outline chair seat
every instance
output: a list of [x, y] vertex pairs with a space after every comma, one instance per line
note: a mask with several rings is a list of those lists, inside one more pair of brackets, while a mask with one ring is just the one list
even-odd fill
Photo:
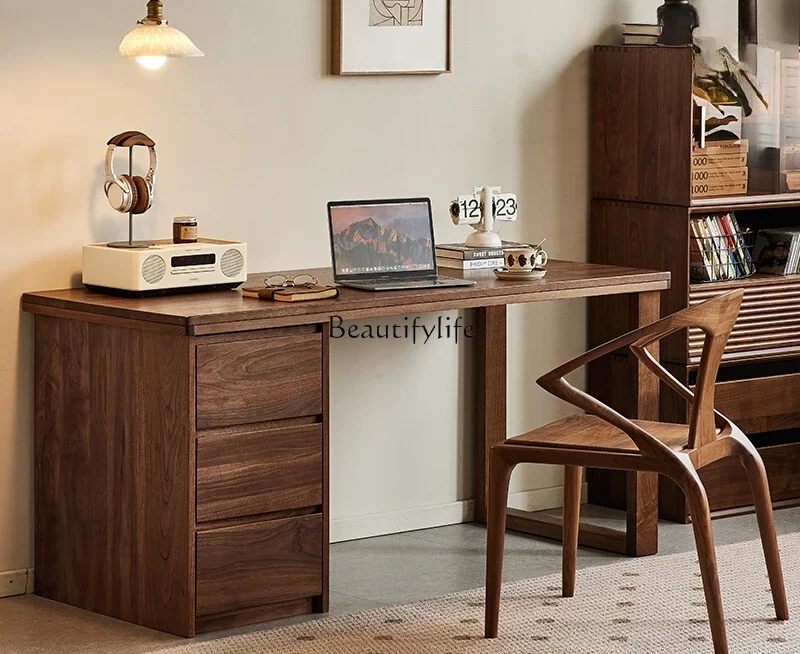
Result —
[[[630, 454], [639, 452], [637, 447], [627, 434], [597, 416], [587, 415], [573, 415], [527, 433], [507, 440], [509, 444], [559, 448], [577, 450], [609, 452]], [[634, 423], [672, 449], [679, 451], [686, 449], [688, 444], [689, 426], [685, 425], [635, 420]]]

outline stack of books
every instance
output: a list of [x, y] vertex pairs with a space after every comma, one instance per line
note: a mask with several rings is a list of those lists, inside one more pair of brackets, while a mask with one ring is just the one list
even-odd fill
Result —
[[749, 175], [747, 163], [749, 150], [749, 140], [740, 140], [718, 141], [707, 142], [706, 147], [701, 149], [698, 144], [693, 145], [691, 183], [693, 198], [746, 195], [748, 191]]
[[760, 230], [757, 239], [754, 252], [754, 257], [758, 271], [766, 274], [785, 275], [791, 275], [800, 273], [800, 228], [794, 227], [774, 228]]
[[501, 248], [491, 249], [484, 249], [472, 248], [462, 244], [453, 244], [437, 245], [436, 250], [437, 263], [440, 268], [455, 269], [467, 271], [472, 270], [491, 270], [505, 267], [505, 250], [530, 247], [524, 244], [511, 242], [503, 242]]
[[623, 23], [624, 33], [624, 45], [657, 45], [662, 33], [662, 27], [659, 25], [635, 23]]
[[734, 214], [726, 214], [696, 217], [691, 218], [692, 241], [690, 255], [690, 264], [692, 281], [701, 282], [708, 282], [738, 279], [753, 275], [756, 271], [752, 255], [752, 232], [741, 230]]

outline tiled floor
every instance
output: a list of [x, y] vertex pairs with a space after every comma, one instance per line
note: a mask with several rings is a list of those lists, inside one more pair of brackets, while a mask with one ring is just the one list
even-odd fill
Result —
[[[483, 586], [485, 530], [477, 525], [458, 525], [430, 530], [333, 545], [331, 549], [331, 608], [333, 614], [351, 613], [387, 605], [403, 603]], [[0, 600], [0, 651], [4, 654], [36, 654], [67, 653], [96, 654], [119, 653], [140, 654], [184, 644], [184, 640], [29, 596]], [[506, 544], [505, 580], [510, 581], [558, 573], [561, 565], [560, 547], [557, 543], [509, 533]], [[722, 545], [759, 538], [754, 515], [714, 521], [717, 544]], [[694, 546], [691, 526], [662, 523], [660, 535], [661, 555], [692, 550]], [[776, 512], [778, 533], [800, 531], [800, 507]], [[579, 567], [599, 565], [620, 561], [619, 556], [583, 549], [579, 553]], [[617, 514], [595, 510], [589, 512], [593, 522], [621, 527]], [[287, 622], [261, 625], [199, 637], [205, 640], [276, 626]]]

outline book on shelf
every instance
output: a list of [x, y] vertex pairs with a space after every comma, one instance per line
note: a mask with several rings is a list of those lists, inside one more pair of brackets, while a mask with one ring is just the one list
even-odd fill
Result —
[[725, 168], [706, 170], [693, 170], [691, 174], [691, 180], [693, 183], [698, 182], [728, 183], [743, 182], [749, 181], [749, 168], [743, 167], [741, 168]]
[[659, 38], [662, 33], [662, 27], [657, 24], [633, 23], [623, 23], [623, 30], [625, 35], [638, 36], [649, 36]]
[[503, 258], [507, 249], [530, 248], [530, 245], [519, 243], [503, 241], [500, 248], [492, 248], [486, 249], [469, 247], [463, 244], [451, 244], [437, 245], [436, 250], [436, 256], [440, 258], [460, 260], [474, 260]]
[[747, 167], [748, 158], [748, 154], [744, 153], [724, 154], [714, 154], [696, 153], [692, 152], [692, 171], [740, 168]]
[[750, 150], [749, 144], [749, 140], [745, 139], [737, 140], [711, 141], [706, 141], [706, 148], [701, 148], [696, 142], [693, 146], [693, 155], [708, 155], [712, 156], [721, 155], [735, 155], [748, 154]]
[[501, 268], [506, 264], [502, 255], [496, 258], [465, 260], [437, 257], [437, 265], [441, 268], [463, 270], [479, 270]]
[[623, 39], [624, 45], [658, 45], [659, 40], [658, 36], [624, 34]]
[[748, 180], [731, 182], [726, 181], [720, 182], [693, 182], [691, 189], [693, 198], [703, 198], [729, 196], [747, 195], [748, 189]]
[[751, 233], [742, 231], [734, 214], [725, 214], [693, 217], [690, 222], [691, 236], [690, 260], [691, 276], [693, 280], [702, 282], [730, 280], [750, 276], [756, 272], [747, 238]]
[[772, 228], [760, 230], [758, 236], [754, 251], [754, 259], [759, 272], [778, 275], [791, 275], [800, 273], [800, 228], [793, 227], [785, 228]]

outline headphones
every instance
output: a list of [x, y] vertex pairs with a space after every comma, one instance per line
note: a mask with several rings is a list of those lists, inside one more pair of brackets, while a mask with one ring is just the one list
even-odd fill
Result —
[[[106, 170], [105, 193], [112, 207], [117, 211], [121, 213], [143, 214], [151, 208], [153, 202], [155, 181], [158, 164], [158, 159], [155, 147], [155, 142], [143, 133], [136, 131], [128, 131], [113, 137], [108, 143], [105, 165]], [[148, 147], [150, 160], [149, 170], [146, 177], [128, 175], [128, 174], [117, 175], [114, 170], [114, 154], [117, 147], [132, 148], [136, 146]]]

